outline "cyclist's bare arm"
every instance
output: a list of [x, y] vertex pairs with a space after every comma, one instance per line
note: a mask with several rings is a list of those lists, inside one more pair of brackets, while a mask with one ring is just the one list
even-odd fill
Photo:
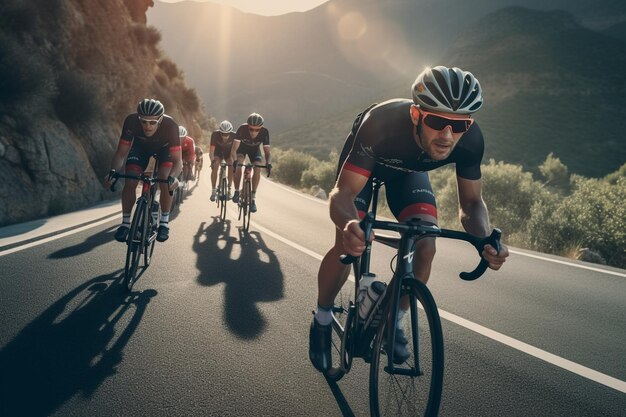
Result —
[[237, 151], [240, 145], [241, 141], [236, 139], [233, 142], [232, 148], [231, 151], [231, 158], [233, 161], [237, 160]]
[[266, 166], [267, 165], [271, 164], [271, 156], [270, 145], [264, 145], [263, 148], [265, 159]]
[[[111, 170], [114, 170], [116, 172], [120, 172], [126, 160], [128, 154], [130, 150], [132, 142], [129, 142], [120, 140], [117, 147], [116, 151], [113, 156], [111, 163]], [[105, 178], [107, 188], [111, 187], [112, 180], [108, 174]]]
[[[487, 237], [490, 233], [490, 225], [488, 211], [485, 203], [482, 197], [482, 179], [474, 180], [465, 179], [457, 176], [457, 180], [459, 196], [459, 214], [461, 223], [467, 232], [480, 237]], [[498, 270], [505, 261], [509, 254], [507, 246], [501, 243], [499, 253], [490, 245], [486, 245], [482, 255], [489, 263], [491, 269]]]
[[[365, 236], [359, 225], [360, 220], [354, 203], [354, 199], [367, 183], [368, 178], [364, 176], [348, 170], [342, 170], [340, 174], [335, 187], [331, 193], [329, 206], [331, 219], [342, 234], [343, 245], [346, 252], [354, 256], [359, 256], [365, 248]], [[369, 239], [373, 239], [373, 235]]]

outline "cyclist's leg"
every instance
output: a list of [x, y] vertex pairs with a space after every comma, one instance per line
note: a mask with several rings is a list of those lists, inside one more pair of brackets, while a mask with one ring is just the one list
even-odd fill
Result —
[[221, 155], [219, 154], [218, 153], [218, 148], [215, 149], [214, 158], [212, 162], [211, 160], [211, 181], [212, 189], [216, 189], [217, 178], [219, 170], [219, 165], [222, 159]]
[[[159, 183], [160, 193], [161, 216], [160, 218], [157, 239], [159, 242], [163, 242], [169, 238], [169, 221], [170, 209], [172, 205], [172, 197], [169, 193], [169, 185], [166, 183]], [[173, 161], [170, 160], [169, 155], [169, 150], [165, 147], [158, 153], [158, 167], [157, 178], [167, 180], [173, 167]]]
[[239, 199], [239, 191], [243, 169], [242, 165], [245, 160], [245, 154], [241, 152], [242, 150], [242, 146], [238, 147], [237, 160], [237, 168], [234, 173], [233, 177], [234, 181], [234, 192], [233, 200], [236, 204]]
[[[124, 186], [122, 192], [122, 223], [116, 232], [114, 237], [118, 242], [125, 242], [130, 228], [132, 210], [136, 200], [136, 191], [139, 181], [135, 180], [125, 179]], [[126, 161], [125, 172], [129, 175], [139, 175], [144, 171], [148, 164], [149, 154], [142, 149], [141, 146], [133, 144]]]
[[[317, 370], [324, 371], [328, 370], [332, 363], [331, 350], [331, 333], [332, 309], [334, 300], [349, 276], [350, 266], [342, 264], [339, 259], [341, 255], [346, 254], [343, 244], [343, 239], [341, 231], [335, 229], [335, 242], [332, 248], [327, 252], [322, 261], [318, 273], [318, 294], [317, 309], [310, 329], [309, 352], [310, 359]], [[364, 217], [371, 199], [371, 179], [355, 199], [355, 204], [360, 217]]]
[[[426, 171], [406, 174], [386, 184], [387, 199], [394, 216], [401, 222], [405, 222], [410, 219], [419, 219], [424, 225], [438, 225], [436, 200]], [[415, 254], [414, 267], [415, 276], [424, 283], [428, 281], [434, 256], [436, 251], [435, 238], [425, 238], [417, 242]]]

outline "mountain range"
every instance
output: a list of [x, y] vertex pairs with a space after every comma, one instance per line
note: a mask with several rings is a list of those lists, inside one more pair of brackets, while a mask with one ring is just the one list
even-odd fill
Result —
[[207, 2], [156, 3], [148, 13], [148, 22], [162, 32], [162, 47], [179, 65], [213, 117], [240, 123], [254, 110], [264, 115], [276, 145], [306, 151], [323, 158], [340, 147], [355, 113], [369, 103], [393, 97], [408, 97], [413, 79], [424, 66], [442, 64], [471, 70], [482, 82], [487, 103], [476, 116], [488, 139], [485, 156], [534, 168], [552, 151], [574, 172], [590, 176], [601, 176], [618, 168], [626, 159], [623, 134], [625, 107], [622, 94], [626, 84], [622, 69], [626, 54], [623, 25], [626, 20], [626, 2], [612, 0], [546, 1], [528, 0], [518, 7], [519, 0], [331, 0], [309, 11], [266, 17]]

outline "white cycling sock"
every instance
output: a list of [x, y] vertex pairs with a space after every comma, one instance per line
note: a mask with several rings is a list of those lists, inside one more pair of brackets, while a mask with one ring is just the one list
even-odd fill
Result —
[[122, 226], [130, 227], [131, 219], [131, 213], [123, 213], [123, 217]]
[[332, 321], [332, 307], [323, 307], [318, 304], [317, 309], [315, 315], [315, 320], [321, 325], [325, 325], [323, 326], [329, 325]]
[[169, 212], [164, 212], [161, 214], [160, 221], [160, 226], [165, 226], [163, 227], [169, 228], [168, 224], [169, 222]]

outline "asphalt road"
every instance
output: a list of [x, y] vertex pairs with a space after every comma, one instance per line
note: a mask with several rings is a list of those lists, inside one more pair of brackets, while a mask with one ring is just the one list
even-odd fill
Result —
[[[368, 367], [361, 361], [336, 385], [329, 384], [308, 362], [308, 328], [316, 298], [316, 277], [319, 261], [334, 237], [326, 204], [268, 181], [262, 181], [249, 235], [241, 232], [233, 206], [224, 225], [217, 220], [217, 207], [210, 201], [207, 169], [171, 223], [171, 239], [156, 247], [152, 265], [143, 273], [130, 295], [120, 285], [126, 247], [112, 239], [120, 218], [95, 210], [48, 220], [0, 230], [0, 237], [14, 234], [12, 243], [0, 240], [0, 416], [368, 416]], [[441, 416], [626, 416], [626, 271], [516, 250], [499, 273], [490, 271], [477, 282], [462, 282], [457, 272], [473, 269], [477, 261], [474, 250], [461, 242], [440, 241], [429, 286], [443, 317], [446, 363]], [[375, 245], [374, 269], [382, 276], [388, 275], [391, 249]], [[66, 228], [104, 218], [71, 231]]]

